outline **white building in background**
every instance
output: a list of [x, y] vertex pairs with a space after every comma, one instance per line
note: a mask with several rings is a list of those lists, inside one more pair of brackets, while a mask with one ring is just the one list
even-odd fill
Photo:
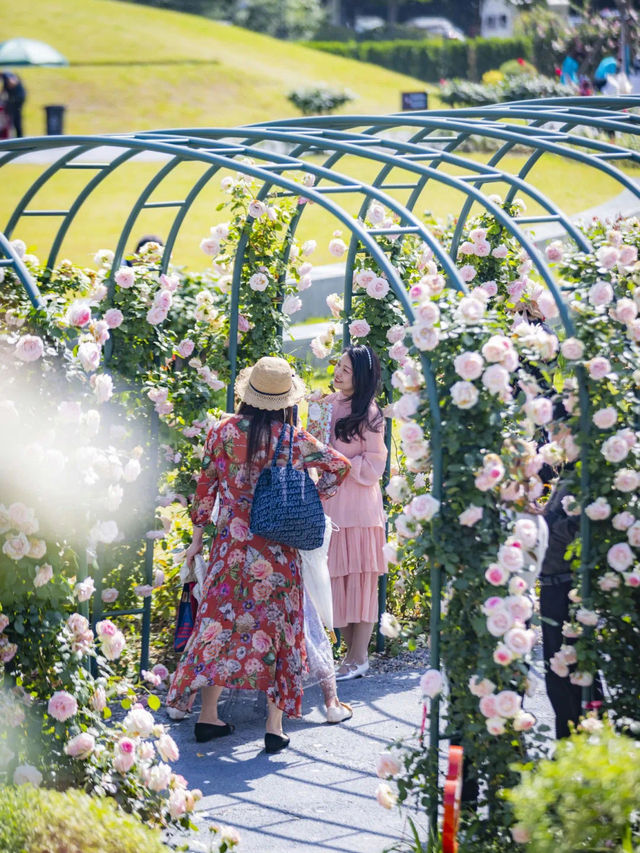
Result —
[[[504, 38], [513, 36], [515, 22], [520, 12], [527, 7], [521, 3], [516, 5], [508, 0], [481, 0], [480, 8], [481, 30], [481, 36], [487, 38]], [[569, 0], [546, 0], [546, 4], [549, 9], [560, 16], [567, 18], [569, 11]]]

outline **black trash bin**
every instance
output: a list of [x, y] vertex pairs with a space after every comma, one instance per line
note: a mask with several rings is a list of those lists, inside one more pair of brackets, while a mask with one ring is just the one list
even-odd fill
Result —
[[46, 121], [46, 135], [63, 135], [64, 131], [63, 127], [64, 123], [64, 118], [65, 106], [61, 105], [45, 105]]

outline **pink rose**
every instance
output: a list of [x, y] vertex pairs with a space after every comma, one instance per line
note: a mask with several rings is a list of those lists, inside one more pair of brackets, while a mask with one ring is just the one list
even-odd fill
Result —
[[457, 312], [461, 321], [467, 324], [474, 324], [480, 321], [484, 315], [485, 311], [485, 305], [484, 301], [473, 296], [465, 296], [460, 301]]
[[392, 344], [393, 344], [404, 339], [406, 331], [405, 327], [401, 325], [395, 325], [390, 328], [387, 332], [387, 340]]
[[505, 368], [498, 364], [491, 364], [484, 372], [482, 376], [482, 383], [488, 389], [490, 393], [503, 395], [510, 392], [510, 377], [509, 373]]
[[617, 249], [613, 246], [609, 246], [605, 245], [598, 249], [596, 255], [597, 261], [600, 267], [606, 270], [612, 269], [618, 261], [619, 254]]
[[170, 762], [176, 762], [179, 758], [179, 750], [175, 742], [171, 736], [165, 733], [158, 738], [156, 744], [156, 748], [163, 761]]
[[387, 809], [391, 809], [397, 804], [397, 796], [386, 783], [380, 783], [376, 790], [376, 797], [378, 804]]
[[127, 289], [132, 287], [135, 282], [135, 275], [133, 269], [127, 266], [122, 266], [117, 272], [114, 277], [115, 282], [120, 288]]
[[533, 647], [535, 640], [535, 632], [533, 631], [518, 627], [514, 627], [505, 632], [504, 638], [504, 642], [510, 652], [517, 656], [523, 656], [529, 653]]
[[16, 345], [15, 356], [19, 359], [25, 362], [30, 362], [38, 360], [44, 354], [44, 345], [41, 337], [30, 335], [25, 335], [20, 337]]
[[426, 671], [420, 678], [420, 688], [423, 695], [433, 699], [436, 696], [442, 691], [443, 681], [440, 671], [432, 668]]
[[601, 429], [608, 429], [615, 425], [617, 418], [617, 410], [613, 407], [609, 406], [595, 412], [592, 417], [594, 424]]
[[418, 305], [415, 310], [415, 317], [419, 325], [432, 326], [440, 320], [440, 311], [437, 305], [431, 301], [427, 301]]
[[481, 257], [486, 257], [490, 254], [491, 248], [490, 244], [486, 240], [482, 240], [475, 243], [475, 252], [476, 256]]
[[500, 244], [492, 250], [491, 254], [494, 258], [499, 259], [503, 259], [507, 257], [508, 253], [508, 247], [504, 244]]
[[430, 326], [421, 324], [417, 324], [410, 329], [413, 342], [416, 347], [422, 351], [433, 351], [437, 346], [440, 339], [438, 330]]
[[450, 392], [453, 403], [460, 409], [469, 409], [476, 405], [479, 398], [479, 391], [471, 382], [463, 381], [458, 381], [451, 387]]
[[48, 714], [58, 721], [64, 721], [75, 715], [78, 709], [77, 700], [69, 693], [63, 690], [55, 692], [49, 700], [48, 705]]
[[479, 675], [473, 675], [469, 681], [469, 690], [474, 695], [481, 698], [490, 695], [495, 689], [495, 684], [488, 679], [479, 679]]
[[407, 358], [409, 350], [400, 340], [392, 345], [389, 349], [389, 355], [392, 359], [401, 363]]
[[471, 282], [475, 277], [477, 273], [475, 268], [471, 264], [467, 264], [459, 269], [460, 276], [463, 281], [467, 283]]
[[107, 588], [101, 591], [101, 598], [104, 603], [112, 603], [116, 601], [118, 597], [119, 593], [117, 589], [113, 588]]
[[68, 307], [66, 315], [66, 320], [69, 325], [79, 327], [83, 327], [87, 325], [91, 319], [91, 310], [88, 304], [81, 300], [76, 300]]
[[467, 255], [471, 255], [475, 254], [475, 244], [470, 241], [464, 241], [460, 246], [458, 250], [458, 254], [462, 256]]
[[599, 280], [589, 289], [589, 300], [595, 307], [607, 305], [613, 300], [614, 294], [612, 286], [607, 281]]
[[393, 754], [389, 752], [386, 752], [379, 755], [376, 762], [376, 771], [378, 777], [384, 779], [391, 778], [399, 774], [402, 768], [402, 765], [399, 759]]
[[497, 711], [497, 715], [506, 718], [514, 717], [521, 707], [521, 697], [515, 691], [509, 690], [501, 690], [495, 697], [495, 707]]
[[504, 600], [509, 613], [516, 621], [524, 623], [531, 618], [533, 608], [531, 600], [528, 597], [520, 595], [511, 595]]
[[632, 572], [624, 575], [625, 585], [632, 588], [636, 588], [640, 587], [640, 572], [636, 571]]
[[485, 717], [489, 718], [498, 716], [496, 705], [496, 695], [492, 693], [481, 696], [479, 704], [480, 711]]
[[85, 759], [95, 750], [95, 738], [87, 732], [82, 732], [69, 740], [64, 748], [64, 752], [72, 758]]
[[493, 735], [498, 735], [503, 734], [506, 730], [504, 719], [499, 717], [493, 717], [486, 720], [486, 727], [488, 732]]
[[631, 545], [634, 547], [640, 547], [640, 522], [636, 521], [627, 531], [627, 535], [630, 546]]
[[509, 571], [502, 566], [496, 563], [491, 563], [485, 572], [485, 579], [491, 584], [495, 586], [500, 586], [505, 584], [509, 577]]
[[584, 349], [584, 345], [578, 338], [567, 338], [561, 345], [561, 352], [564, 357], [569, 360], [578, 360], [583, 357]]
[[528, 401], [525, 405], [525, 410], [527, 414], [535, 424], [542, 425], [550, 423], [553, 418], [553, 407], [551, 401], [544, 397], [538, 397]]
[[117, 634], [118, 630], [114, 623], [107, 619], [101, 621], [96, 624], [95, 629], [96, 633], [100, 638], [105, 637], [112, 637]]
[[493, 659], [495, 663], [502, 666], [506, 666], [513, 661], [514, 657], [513, 653], [508, 648], [505, 644], [499, 643], [493, 653]]
[[335, 237], [331, 240], [328, 247], [331, 255], [338, 258], [342, 257], [346, 251], [347, 247], [344, 241], [340, 238]]
[[417, 412], [420, 401], [419, 395], [415, 393], [403, 394], [398, 401], [394, 405], [394, 412], [396, 417], [401, 419], [406, 420], [413, 416]]
[[514, 620], [510, 613], [503, 609], [499, 609], [490, 613], [487, 619], [487, 629], [491, 635], [497, 637], [501, 636], [513, 626]]
[[618, 491], [629, 492], [634, 492], [640, 484], [640, 475], [634, 470], [628, 468], [624, 468], [617, 471], [614, 477], [613, 485]]
[[626, 325], [630, 325], [635, 319], [638, 313], [638, 309], [634, 301], [628, 298], [620, 298], [617, 302], [613, 311], [614, 318]]
[[463, 380], [470, 381], [477, 379], [482, 373], [484, 365], [482, 356], [476, 352], [465, 351], [454, 359], [454, 368], [456, 372]]
[[390, 287], [388, 282], [385, 278], [377, 277], [367, 285], [366, 290], [369, 297], [376, 299], [383, 299], [389, 291]]
[[517, 543], [509, 544], [505, 543], [500, 548], [498, 552], [498, 563], [511, 572], [515, 572], [520, 570], [524, 564], [524, 557], [522, 548]]
[[585, 507], [585, 514], [593, 521], [599, 521], [608, 518], [611, 512], [611, 507], [605, 498], [600, 497]]
[[607, 563], [616, 571], [623, 572], [633, 563], [634, 559], [633, 553], [627, 543], [618, 543], [609, 548], [607, 555]]
[[[520, 710], [515, 715], [513, 719], [513, 727], [515, 731], [528, 731], [535, 725], [536, 719], [533, 714]], [[516, 840], [514, 833], [514, 840]]]
[[370, 327], [367, 321], [363, 319], [358, 319], [351, 322], [349, 329], [350, 335], [355, 338], [359, 338], [366, 337], [370, 331]]
[[193, 341], [189, 339], [183, 339], [178, 346], [177, 349], [178, 354], [183, 358], [189, 358], [193, 352], [195, 345]]
[[461, 525], [470, 527], [477, 523], [482, 518], [483, 512], [483, 508], [472, 504], [458, 516], [458, 520]]
[[624, 438], [616, 434], [607, 439], [603, 444], [600, 451], [607, 461], [614, 464], [623, 461], [627, 456], [629, 452], [629, 448], [627, 443]]
[[631, 513], [627, 511], [624, 511], [614, 516], [612, 520], [612, 524], [614, 528], [621, 531], [626, 530], [636, 521], [635, 516]]
[[604, 379], [611, 371], [611, 364], [607, 358], [600, 356], [596, 356], [588, 361], [586, 364], [590, 377], [596, 380]]
[[553, 241], [546, 247], [545, 252], [547, 259], [551, 262], [557, 262], [561, 260], [563, 256], [563, 245], [561, 241]]
[[432, 519], [435, 514], [439, 511], [440, 502], [429, 494], [415, 496], [409, 505], [409, 510], [412, 517], [419, 521], [427, 521]]
[[514, 526], [514, 536], [525, 548], [530, 549], [534, 547], [538, 538], [538, 527], [536, 522], [528, 518], [522, 518], [517, 520]]
[[482, 356], [489, 362], [502, 362], [507, 353], [513, 349], [513, 345], [509, 339], [502, 335], [492, 335], [485, 343], [482, 347]]

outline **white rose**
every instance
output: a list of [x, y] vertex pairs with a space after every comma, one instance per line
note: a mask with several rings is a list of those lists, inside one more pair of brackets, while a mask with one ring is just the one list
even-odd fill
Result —
[[538, 538], [538, 526], [532, 519], [522, 518], [517, 520], [514, 526], [514, 535], [517, 540], [521, 542], [526, 549], [530, 549], [534, 547]]
[[3, 553], [12, 560], [19, 561], [28, 555], [30, 548], [30, 543], [26, 535], [22, 532], [15, 534], [7, 537], [2, 548]]
[[493, 394], [502, 394], [510, 390], [509, 382], [510, 378], [509, 372], [505, 368], [498, 364], [493, 364], [484, 371], [482, 378], [483, 385]]
[[640, 476], [634, 469], [624, 468], [618, 470], [614, 476], [613, 485], [618, 491], [627, 492], [634, 492], [640, 486]]
[[380, 633], [389, 638], [397, 638], [399, 635], [401, 630], [401, 626], [397, 618], [393, 615], [387, 612], [383, 612], [380, 618]]
[[471, 381], [480, 377], [484, 366], [484, 362], [482, 356], [476, 352], [465, 351], [454, 359], [454, 368], [457, 374], [465, 381]]
[[560, 349], [563, 356], [568, 360], [577, 360], [581, 359], [584, 353], [584, 346], [582, 342], [576, 338], [567, 338], [562, 344]]
[[600, 497], [585, 507], [585, 514], [593, 521], [599, 521], [608, 518], [611, 512], [611, 507], [605, 498]]
[[441, 503], [429, 494], [415, 496], [409, 505], [409, 512], [414, 519], [421, 521], [426, 521], [431, 520], [438, 511]]
[[471, 382], [463, 381], [458, 381], [451, 387], [450, 392], [453, 402], [459, 409], [469, 409], [476, 405], [479, 398], [479, 391]]
[[483, 508], [472, 504], [458, 516], [458, 520], [461, 525], [470, 527], [477, 523], [482, 518], [483, 512]]
[[495, 699], [496, 710], [501, 717], [508, 718], [514, 717], [521, 708], [521, 697], [515, 691], [509, 690], [502, 690], [496, 694]]
[[617, 463], [625, 459], [629, 452], [627, 442], [617, 434], [607, 439], [603, 444], [600, 451], [607, 461], [613, 463]]

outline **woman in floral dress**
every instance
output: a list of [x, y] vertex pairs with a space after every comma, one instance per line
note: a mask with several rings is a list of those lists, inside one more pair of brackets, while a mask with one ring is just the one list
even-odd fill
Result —
[[[192, 634], [171, 683], [166, 704], [185, 711], [196, 691], [202, 688], [202, 708], [196, 728], [196, 739], [202, 741], [229, 734], [234, 728], [218, 719], [217, 702], [223, 688], [259, 689], [267, 693], [266, 751], [275, 752], [289, 744], [282, 731], [282, 714], [301, 716], [302, 682], [306, 660], [300, 558], [298, 550], [250, 533], [249, 520], [254, 489], [261, 469], [272, 461], [284, 419], [290, 419], [292, 406], [304, 396], [304, 385], [284, 359], [266, 357], [240, 373], [235, 389], [242, 403], [237, 414], [226, 418], [212, 428], [206, 439], [202, 470], [192, 506], [193, 538], [186, 555], [189, 565], [202, 549], [203, 528], [210, 520], [216, 497], [220, 500], [216, 535], [211, 549], [208, 570]], [[324, 445], [302, 429], [294, 429], [293, 464], [295, 468], [315, 468], [322, 472], [317, 487], [321, 497], [331, 497], [348, 473], [350, 465], [342, 454]], [[286, 441], [280, 452], [280, 462], [285, 465], [289, 449]]]

